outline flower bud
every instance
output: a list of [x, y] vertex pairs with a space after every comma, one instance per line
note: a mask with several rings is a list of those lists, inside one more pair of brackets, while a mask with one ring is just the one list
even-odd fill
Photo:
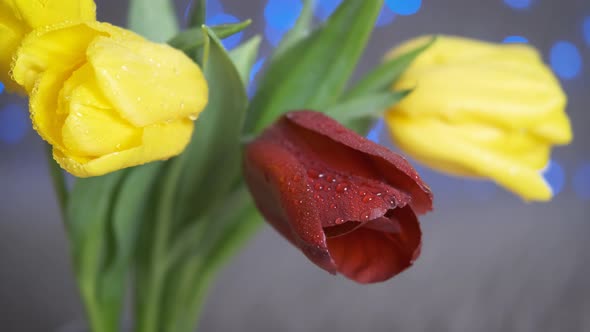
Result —
[[421, 232], [416, 214], [424, 213], [432, 209], [432, 196], [429, 189], [406, 160], [391, 151], [360, 136], [323, 114], [310, 111], [300, 111], [286, 114], [246, 147], [244, 158], [244, 176], [256, 205], [268, 222], [287, 239], [298, 248], [315, 264], [331, 273], [341, 273], [347, 277], [360, 283], [372, 283], [386, 280], [408, 268], [419, 255], [421, 243]]
[[[395, 142], [406, 153], [418, 161], [432, 168], [452, 175], [490, 179], [527, 200], [549, 200], [552, 195], [550, 187], [540, 173], [548, 164], [551, 146], [558, 144], [567, 144], [573, 139], [569, 121], [565, 113], [566, 97], [553, 73], [543, 62], [537, 51], [528, 45], [508, 44], [500, 45], [455, 37], [441, 36], [427, 49], [421, 53], [395, 84], [394, 89], [399, 90], [413, 89], [410, 94], [386, 113], [385, 119]], [[394, 57], [427, 43], [430, 37], [422, 37], [408, 42], [393, 51], [389, 56]]]
[[166, 45], [153, 43], [129, 31], [103, 23], [96, 22], [70, 23], [66, 22], [30, 32], [23, 40], [13, 63], [13, 79], [25, 89], [30, 97], [30, 109], [33, 125], [40, 135], [53, 146], [54, 157], [61, 166], [73, 175], [81, 177], [100, 175], [120, 169], [156, 160], [166, 159], [182, 152], [189, 141], [194, 127], [193, 122], [204, 108], [207, 102], [207, 84], [199, 67], [181, 52]]

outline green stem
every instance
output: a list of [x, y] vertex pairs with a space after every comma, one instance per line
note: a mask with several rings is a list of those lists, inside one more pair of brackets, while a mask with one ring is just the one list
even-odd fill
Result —
[[65, 218], [66, 206], [67, 208], [68, 192], [66, 186], [65, 179], [63, 171], [53, 158], [52, 149], [50, 145], [46, 145], [46, 153], [49, 170], [53, 185], [56, 195], [62, 218]]
[[161, 197], [159, 201], [155, 226], [152, 234], [154, 238], [153, 242], [149, 267], [147, 287], [141, 291], [145, 292], [145, 295], [142, 312], [140, 313], [137, 331], [142, 332], [159, 332], [161, 313], [161, 306], [163, 299], [163, 294], [164, 284], [166, 280], [167, 266], [167, 254], [171, 228], [174, 224], [174, 208], [176, 187], [181, 174], [183, 164], [181, 159], [175, 159], [172, 163], [170, 171], [165, 183]]

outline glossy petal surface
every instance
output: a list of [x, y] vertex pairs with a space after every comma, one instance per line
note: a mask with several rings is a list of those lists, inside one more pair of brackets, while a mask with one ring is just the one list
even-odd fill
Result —
[[284, 236], [300, 249], [314, 263], [332, 273], [340, 273], [363, 284], [386, 280], [410, 266], [418, 252], [421, 234], [414, 210], [425, 212], [432, 208], [432, 197], [428, 188], [409, 164], [401, 157], [386, 149], [359, 136], [322, 114], [309, 111], [289, 112], [247, 147], [244, 162], [245, 177], [258, 207], [269, 222]]

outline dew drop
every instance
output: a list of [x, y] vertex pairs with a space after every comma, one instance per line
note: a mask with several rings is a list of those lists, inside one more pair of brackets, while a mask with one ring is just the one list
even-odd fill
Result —
[[311, 169], [310, 171], [309, 169], [307, 173], [309, 177], [314, 178], [318, 178], [320, 174], [318, 171]]
[[364, 197], [365, 196], [367, 195], [366, 191], [362, 191], [362, 189], [359, 193], [359, 195]]
[[330, 206], [330, 208], [335, 209], [337, 208], [336, 204], [332, 203]]
[[336, 224], [340, 224], [344, 222], [344, 219], [342, 218], [336, 218], [335, 222]]
[[314, 186], [315, 189], [319, 191], [323, 190], [324, 188], [322, 184], [318, 183], [317, 182]]
[[339, 183], [336, 187], [336, 191], [339, 193], [343, 193], [347, 191], [348, 191], [348, 185], [345, 183]]
[[361, 200], [365, 203], [368, 203], [372, 201], [374, 199], [370, 196], [364, 196], [363, 200]]

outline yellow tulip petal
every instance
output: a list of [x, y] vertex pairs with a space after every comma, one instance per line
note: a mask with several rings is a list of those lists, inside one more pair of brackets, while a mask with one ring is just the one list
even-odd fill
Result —
[[46, 71], [37, 81], [30, 95], [29, 107], [34, 130], [35, 129], [42, 138], [55, 147], [63, 148], [61, 136], [61, 127], [65, 118], [64, 115], [58, 114], [56, 111], [58, 107], [58, 96], [63, 83], [70, 74], [60, 72]]
[[62, 92], [61, 96], [69, 102], [64, 113], [68, 114], [63, 125], [62, 132], [63, 145], [69, 154], [85, 156], [99, 156], [131, 148], [141, 144], [142, 129], [134, 127], [120, 118], [105, 98], [100, 95], [100, 90], [96, 87], [94, 74], [89, 65], [85, 65], [75, 72], [67, 81]]
[[550, 187], [543, 178], [539, 171], [528, 167], [522, 163], [490, 150], [484, 149], [470, 142], [456, 137], [445, 128], [432, 121], [426, 121], [422, 122], [402, 116], [389, 113], [386, 119], [395, 142], [407, 153], [414, 158], [432, 168], [452, 174], [459, 169], [458, 175], [474, 175], [491, 179], [500, 185], [522, 197], [526, 200], [549, 200], [552, 195]]
[[120, 169], [138, 165], [157, 160], [165, 160], [182, 152], [190, 140], [194, 126], [193, 122], [188, 120], [180, 120], [168, 123], [157, 124], [144, 128], [142, 140], [142, 144], [138, 147], [123, 151], [109, 154], [96, 158], [73, 157], [65, 154], [60, 149], [54, 149], [53, 154], [55, 159], [60, 165], [63, 168], [72, 174], [79, 177], [99, 176]]
[[[49, 68], [57, 72], [70, 72], [86, 61], [86, 50], [91, 41], [98, 36], [114, 36], [118, 38], [133, 38], [133, 34], [109, 24], [95, 22], [73, 23], [67, 22], [53, 25], [45, 29], [35, 30], [26, 36], [16, 54], [12, 71], [14, 80], [30, 92], [39, 76]], [[141, 39], [137, 35], [136, 39]]]
[[534, 134], [554, 144], [564, 145], [569, 143], [573, 140], [573, 135], [570, 122], [567, 116], [564, 112], [554, 111], [548, 117], [531, 129]]
[[16, 84], [12, 80], [9, 73], [13, 55], [16, 51], [20, 42], [24, 35], [25, 29], [21, 22], [20, 22], [14, 17], [6, 6], [0, 1], [0, 79], [9, 91], [23, 92], [21, 88]]
[[0, 7], [2, 5], [10, 10], [10, 13], [23, 22], [31, 29], [68, 21], [92, 21], [96, 20], [96, 7], [93, 0], [0, 0]]
[[95, 69], [99, 86], [106, 97], [111, 101], [122, 117], [137, 126], [144, 126], [160, 122], [190, 117], [195, 119], [205, 106], [207, 102], [207, 85], [203, 75], [198, 66], [181, 52], [166, 45], [142, 41], [118, 40], [98, 37], [90, 46], [87, 52], [88, 60]]
[[[393, 109], [417, 116], [439, 117], [448, 122], [484, 122], [508, 128], [523, 128], [534, 126], [540, 121], [563, 109], [565, 104], [565, 98], [562, 91], [556, 83], [543, 78], [544, 73], [533, 75], [523, 70], [515, 70], [512, 66], [496, 65], [483, 66], [479, 65], [447, 65], [422, 72], [411, 73], [407, 75], [415, 75], [418, 82], [414, 91]], [[402, 80], [396, 88], [404, 84]], [[401, 89], [410, 88], [403, 85]]]
[[[437, 66], [443, 64], [460, 64], [478, 62], [490, 63], [515, 62], [521, 63], [525, 62], [537, 62], [541, 61], [541, 56], [535, 49], [527, 45], [521, 44], [497, 44], [471, 39], [459, 37], [442, 35], [438, 35], [434, 44], [429, 47], [427, 51], [420, 54], [412, 63], [408, 69], [410, 72], [424, 67]], [[408, 41], [397, 47], [388, 53], [385, 58], [390, 59], [394, 58], [423, 46], [430, 42], [434, 36], [423, 36]]]

